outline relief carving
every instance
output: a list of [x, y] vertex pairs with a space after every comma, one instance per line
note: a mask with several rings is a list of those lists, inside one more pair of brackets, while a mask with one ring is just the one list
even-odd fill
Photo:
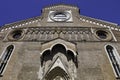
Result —
[[59, 37], [60, 38], [67, 39], [65, 40], [72, 41], [88, 41], [92, 39], [91, 37], [90, 39], [91, 35], [91, 31], [88, 29], [83, 29], [69, 28], [45, 28], [47, 29], [43, 28], [38, 28], [34, 29], [31, 29], [27, 30], [26, 34], [25, 35], [24, 40], [30, 41], [33, 40], [42, 41], [46, 41], [54, 39]]

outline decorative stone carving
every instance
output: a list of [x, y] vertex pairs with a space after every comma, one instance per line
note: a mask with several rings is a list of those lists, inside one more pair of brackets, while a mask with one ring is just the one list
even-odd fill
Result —
[[29, 29], [26, 33], [26, 37], [25, 35], [24, 40], [30, 41], [36, 39], [38, 41], [44, 41], [42, 40], [46, 41], [54, 39], [59, 37], [60, 38], [67, 39], [65, 40], [72, 41], [78, 41], [87, 40], [85, 41], [90, 40], [89, 36], [91, 35], [91, 31], [88, 29], [79, 29], [79, 30], [75, 28], [59, 28], [55, 27], [57, 28], [35, 28], [37, 29], [33, 28], [35, 29]]
[[77, 60], [76, 45], [75, 44], [68, 41], [67, 41], [60, 39], [56, 39], [51, 41], [50, 41], [42, 44], [41, 51], [41, 64], [39, 74], [39, 78], [43, 80], [54, 80], [58, 79], [63, 80], [74, 80], [76, 77], [77, 72], [76, 68], [78, 67], [76, 62]]

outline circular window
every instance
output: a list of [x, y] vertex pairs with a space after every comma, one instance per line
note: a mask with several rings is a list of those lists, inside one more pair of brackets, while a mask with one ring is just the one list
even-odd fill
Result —
[[53, 12], [50, 14], [50, 18], [55, 21], [61, 22], [66, 21], [69, 19], [70, 19], [71, 16], [69, 12]]
[[103, 30], [96, 30], [95, 33], [96, 37], [101, 40], [107, 41], [112, 39], [112, 36], [109, 31]]
[[22, 38], [23, 34], [23, 31], [21, 30], [15, 30], [11, 32], [8, 37], [10, 40], [17, 40], [21, 38]]
[[106, 39], [108, 34], [106, 31], [105, 31], [100, 30], [96, 32], [97, 36], [102, 39]]
[[21, 37], [22, 33], [22, 31], [17, 31], [13, 33], [13, 38], [15, 39], [19, 39]]

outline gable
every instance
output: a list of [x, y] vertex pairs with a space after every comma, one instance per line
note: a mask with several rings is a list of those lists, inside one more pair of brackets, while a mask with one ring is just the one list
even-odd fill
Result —
[[[70, 78], [71, 77], [67, 69], [67, 68], [60, 58], [59, 56], [57, 59], [56, 57], [56, 59], [53, 63], [45, 74], [43, 78], [44, 80], [44, 78], [47, 79], [51, 79], [52, 77], [52, 80], [53, 80], [54, 77], [55, 79], [55, 76], [60, 76], [64, 78], [67, 77], [65, 78]], [[54, 76], [53, 74], [54, 72]]]
[[52, 65], [50, 69], [49, 68], [48, 73], [53, 69], [57, 67], [59, 67], [65, 71], [67, 74], [67, 70], [60, 58], [58, 57]]
[[[53, 27], [56, 26], [60, 27], [64, 26], [68, 27], [66, 26], [73, 27], [71, 26], [80, 27], [89, 27], [104, 28], [111, 28], [109, 29], [120, 31], [119, 26], [118, 28], [118, 24], [113, 23], [97, 19], [81, 15], [79, 12], [79, 9], [78, 8], [74, 6], [66, 5], [60, 4], [62, 5], [57, 5], [49, 7], [44, 8], [42, 11], [42, 15], [40, 16], [35, 17], [28, 19], [12, 23], [8, 24], [5, 25], [1, 27], [1, 31], [7, 31], [14, 28], [18, 28], [31, 27], [40, 27], [42, 26], [47, 27], [45, 26], [49, 27]], [[49, 11], [59, 11], [59, 10], [63, 11], [66, 10], [71, 11], [72, 20], [74, 21], [66, 22], [62, 22], [62, 25], [61, 22], [53, 22], [55, 21], [51, 22], [48, 22], [48, 17]]]

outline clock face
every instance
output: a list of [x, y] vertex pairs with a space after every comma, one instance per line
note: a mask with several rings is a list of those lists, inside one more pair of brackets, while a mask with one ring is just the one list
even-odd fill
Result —
[[49, 17], [50, 17], [51, 20], [59, 22], [68, 21], [66, 20], [70, 19], [71, 15], [69, 12], [52, 12]]

